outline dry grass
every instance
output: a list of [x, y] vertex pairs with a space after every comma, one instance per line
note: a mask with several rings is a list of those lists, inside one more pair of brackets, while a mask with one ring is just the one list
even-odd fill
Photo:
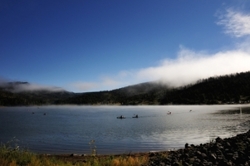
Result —
[[147, 163], [148, 161], [148, 156], [146, 155], [133, 155], [101, 156], [80, 156], [76, 157], [68, 156], [50, 156], [38, 155], [30, 152], [9, 147], [10, 146], [1, 145], [0, 148], [0, 165], [3, 166], [74, 166], [128, 166], [139, 166]]
[[0, 144], [0, 166], [74, 166], [129, 166], [138, 166], [143, 165], [147, 163], [149, 159], [147, 154], [119, 155], [105, 155], [99, 156], [94, 153], [96, 148], [94, 142], [95, 141], [90, 142], [92, 153], [90, 156], [80, 156], [60, 155], [50, 156], [42, 155], [38, 155], [30, 152], [26, 150], [21, 150], [17, 144], [17, 139], [13, 139], [5, 144]]
[[119, 155], [113, 156], [109, 155], [111, 156], [96, 156], [74, 157], [56, 156], [62, 161], [64, 161], [73, 163], [77, 165], [78, 164], [84, 166], [138, 166], [146, 164], [148, 161], [148, 156], [146, 155], [142, 155], [138, 156], [134, 155], [133, 156], [127, 155]]
[[128, 156], [130, 157], [125, 157], [113, 159], [110, 164], [110, 166], [139, 166], [144, 164], [148, 162], [148, 157], [145, 156], [141, 157], [134, 157]]

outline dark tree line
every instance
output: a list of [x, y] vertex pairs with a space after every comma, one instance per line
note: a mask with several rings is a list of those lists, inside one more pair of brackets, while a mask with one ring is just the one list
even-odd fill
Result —
[[26, 92], [14, 93], [0, 88], [0, 105], [8, 106], [27, 105], [63, 104], [75, 104], [98, 105], [106, 104], [111, 105], [115, 104], [122, 105], [139, 105], [143, 104], [148, 105], [182, 104], [213, 104], [236, 103], [249, 103], [250, 99], [250, 72], [246, 72], [244, 73], [240, 73], [222, 76], [208, 78], [197, 81], [197, 83], [177, 88], [170, 88], [165, 85], [154, 83], [152, 82], [135, 85], [109, 91], [81, 93], [75, 93], [63, 91], [59, 92], [40, 91]]
[[196, 84], [187, 86], [188, 87], [183, 87], [178, 89], [174, 89], [170, 92], [166, 92], [164, 96], [161, 101], [161, 104], [166, 104], [170, 103], [177, 104], [212, 104], [235, 103], [248, 103], [250, 99], [250, 71], [245, 73], [240, 73], [223, 76], [216, 77], [212, 77], [207, 79], [199, 80]]

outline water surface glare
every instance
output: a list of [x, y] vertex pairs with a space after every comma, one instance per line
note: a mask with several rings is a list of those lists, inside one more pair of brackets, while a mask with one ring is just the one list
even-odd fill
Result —
[[[33, 152], [39, 153], [60, 154], [78, 153], [81, 154], [91, 154], [89, 142], [94, 139], [96, 148], [98, 154], [112, 154], [157, 151], [165, 151], [171, 149], [183, 148], [185, 143], [194, 144], [206, 143], [219, 136], [222, 138], [229, 137], [249, 130], [250, 114], [249, 105], [215, 105], [211, 106], [58, 106], [24, 107], [0, 107], [0, 142], [5, 143], [15, 138], [19, 139], [16, 143], [21, 147], [26, 148]], [[121, 115], [125, 116], [127, 119], [116, 119]], [[139, 118], [132, 118], [135, 114], [139, 114]], [[242, 114], [240, 114], [240, 106], [242, 109]]]

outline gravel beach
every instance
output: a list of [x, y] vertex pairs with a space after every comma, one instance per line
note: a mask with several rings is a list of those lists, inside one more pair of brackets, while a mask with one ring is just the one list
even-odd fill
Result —
[[190, 145], [186, 142], [185, 148], [174, 151], [157, 153], [151, 153], [149, 156], [149, 162], [146, 166], [187, 166], [191, 165], [196, 166], [225, 166], [246, 166], [250, 165], [250, 129], [247, 133], [239, 134], [237, 136], [229, 138], [222, 139], [218, 137], [215, 140], [208, 143], [197, 145], [199, 146]]
[[[154, 152], [132, 154], [128, 154], [114, 155], [113, 157], [125, 156], [140, 157], [144, 156], [144, 157], [148, 158], [148, 163], [142, 166], [246, 166], [250, 165], [250, 129], [247, 133], [239, 134], [233, 137], [222, 139], [218, 137], [208, 143], [196, 145], [186, 143], [183, 149], [172, 151]], [[66, 161], [77, 162], [84, 162], [90, 158], [91, 156], [73, 154], [69, 155], [59, 155], [53, 156]], [[98, 155], [94, 157], [100, 158], [107, 157], [110, 155]]]

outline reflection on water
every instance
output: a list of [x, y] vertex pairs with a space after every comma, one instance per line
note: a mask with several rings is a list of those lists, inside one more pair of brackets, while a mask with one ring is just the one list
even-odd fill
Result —
[[237, 106], [239, 107], [235, 106], [237, 107], [233, 107], [230, 109], [220, 110], [214, 113], [215, 114], [240, 114], [238, 115], [243, 114], [250, 114], [250, 107], [245, 107]]
[[[0, 108], [0, 142], [6, 142], [12, 139], [14, 136], [20, 140], [19, 144], [24, 147], [28, 147], [32, 151], [42, 153], [90, 153], [90, 148], [89, 144], [90, 140], [95, 140], [98, 154], [113, 153], [124, 153], [150, 151], [162, 151], [175, 148], [183, 148], [185, 143], [198, 144], [208, 142], [219, 136], [223, 138], [232, 136], [247, 131], [250, 125], [250, 110], [248, 106], [230, 105], [223, 105], [219, 106], [54, 106], [32, 107], [14, 107]], [[117, 119], [117, 117], [123, 115], [127, 119]], [[138, 114], [140, 118], [131, 118]], [[239, 111], [240, 107], [243, 110], [241, 115]]]

